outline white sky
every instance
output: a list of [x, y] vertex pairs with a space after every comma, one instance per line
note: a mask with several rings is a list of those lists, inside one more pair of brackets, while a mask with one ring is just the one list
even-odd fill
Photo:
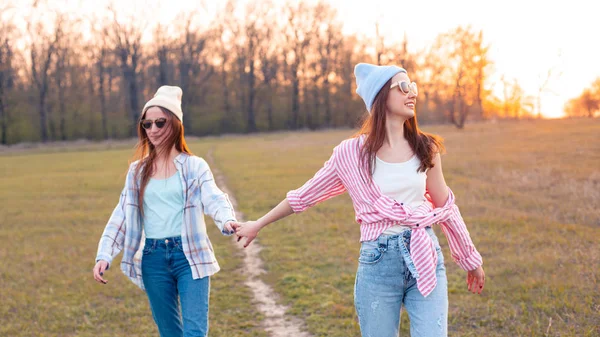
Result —
[[[564, 103], [569, 99], [577, 96], [600, 75], [600, 45], [598, 38], [600, 31], [599, 9], [589, 0], [558, 1], [554, 0], [411, 0], [328, 0], [338, 11], [338, 17], [344, 24], [345, 32], [373, 36], [377, 20], [387, 41], [401, 41], [406, 32], [410, 51], [416, 52], [431, 44], [438, 34], [448, 31], [460, 25], [471, 25], [475, 29], [482, 29], [485, 41], [491, 46], [490, 57], [494, 64], [494, 73], [488, 84], [492, 86], [503, 75], [509, 79], [515, 78], [529, 95], [535, 96], [541, 79], [551, 67], [555, 68], [562, 74], [549, 85], [553, 93], [544, 94], [542, 102], [543, 114], [548, 117], [561, 117]], [[213, 13], [226, 2], [221, 0], [171, 0], [167, 1], [151, 0], [123, 0], [115, 7], [126, 16], [130, 13], [140, 14], [144, 12], [156, 16], [155, 22], [170, 23], [179, 13], [201, 8], [204, 3], [209, 13]], [[91, 13], [105, 10], [108, 0], [87, 1], [81, 0], [47, 0], [48, 5], [52, 8], [70, 8], [77, 13]], [[19, 12], [25, 13], [32, 2], [28, 0], [14, 0], [14, 4]], [[502, 93], [501, 84], [494, 86], [496, 94]], [[276, 3], [284, 3], [286, 0], [272, 0]], [[241, 4], [252, 0], [239, 0]]]

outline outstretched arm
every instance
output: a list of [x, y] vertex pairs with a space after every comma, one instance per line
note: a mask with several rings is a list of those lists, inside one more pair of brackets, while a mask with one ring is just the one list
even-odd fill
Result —
[[[453, 259], [458, 263], [460, 267], [467, 271], [467, 282], [468, 290], [474, 293], [481, 293], [485, 283], [485, 274], [482, 265], [481, 257], [475, 248], [471, 239], [468, 231], [457, 206], [453, 207], [453, 215], [446, 221], [440, 223], [450, 247]], [[440, 154], [438, 153], [433, 160], [434, 166], [427, 171], [427, 189], [435, 207], [443, 207], [447, 202], [449, 195], [448, 189], [443, 174]]]
[[243, 247], [247, 247], [256, 237], [261, 229], [271, 223], [284, 218], [294, 213], [287, 199], [284, 199], [274, 208], [262, 217], [256, 221], [250, 221], [242, 224], [235, 222], [231, 223], [235, 229], [238, 236], [238, 241], [240, 241], [242, 237], [247, 237]]
[[337, 172], [337, 167], [336, 150], [334, 149], [332, 156], [316, 174], [299, 189], [288, 192], [286, 198], [270, 211], [257, 221], [252, 221], [245, 223], [234, 222], [231, 226], [235, 229], [238, 236], [238, 241], [243, 237], [247, 238], [244, 247], [247, 247], [254, 239], [262, 228], [273, 222], [277, 221], [294, 213], [299, 213], [319, 203], [344, 193], [346, 190]]

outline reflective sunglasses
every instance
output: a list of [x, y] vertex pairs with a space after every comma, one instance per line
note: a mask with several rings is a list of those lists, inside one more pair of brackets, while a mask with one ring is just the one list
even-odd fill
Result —
[[407, 95], [411, 92], [416, 96], [418, 95], [418, 91], [417, 84], [414, 82], [410, 83], [405, 81], [399, 81], [397, 82], [393, 82], [389, 89], [393, 89], [394, 87], [398, 87], [401, 92], [406, 95]]
[[156, 120], [146, 119], [141, 120], [140, 123], [144, 129], [148, 130], [151, 129], [153, 122], [156, 126], [156, 127], [160, 129], [164, 127], [167, 121], [167, 119], [165, 118], [157, 118]]

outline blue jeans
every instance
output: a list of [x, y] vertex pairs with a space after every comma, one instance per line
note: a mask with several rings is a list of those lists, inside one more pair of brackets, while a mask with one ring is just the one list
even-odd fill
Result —
[[[157, 325], [161, 337], [204, 337], [208, 335], [208, 317], [210, 282], [209, 277], [193, 280], [190, 266], [183, 252], [180, 237], [161, 239], [146, 239], [142, 261], [142, 278], [150, 304], [154, 320]], [[181, 306], [181, 314], [180, 316], [179, 302]]]
[[412, 276], [417, 274], [410, 255], [410, 241], [411, 231], [408, 230], [398, 235], [382, 235], [377, 240], [363, 242], [361, 246], [358, 269], [355, 284], [355, 304], [361, 331], [362, 337], [397, 337], [399, 333], [400, 315], [403, 304], [409, 314], [411, 337], [447, 337], [448, 300], [447, 291], [447, 282], [443, 256], [436, 236], [430, 226], [427, 231], [435, 243], [438, 256], [438, 262], [436, 270], [437, 286], [426, 298], [417, 290], [416, 279]]

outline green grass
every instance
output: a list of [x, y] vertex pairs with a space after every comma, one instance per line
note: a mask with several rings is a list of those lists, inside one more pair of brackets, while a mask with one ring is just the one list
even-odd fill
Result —
[[[467, 293], [464, 273], [452, 262], [442, 233], [436, 229], [446, 256], [450, 295], [449, 336], [598, 336], [600, 323], [600, 212], [593, 207], [600, 205], [600, 120], [589, 120], [565, 120], [469, 125], [462, 131], [446, 126], [423, 128], [445, 137], [448, 153], [442, 158], [446, 179], [454, 192], [475, 243], [484, 258], [488, 284], [482, 297]], [[6, 152], [0, 155], [0, 244], [2, 298], [0, 336], [142, 336], [157, 335], [144, 293], [139, 290], [115, 267], [108, 272], [109, 285], [100, 285], [93, 280], [91, 271], [100, 234], [117, 200], [125, 178], [131, 143], [103, 145], [93, 144]], [[290, 313], [304, 319], [314, 336], [359, 336], [353, 304], [353, 287], [359, 247], [359, 231], [349, 197], [344, 195], [328, 201], [300, 215], [291, 216], [264, 229], [258, 237], [268, 273], [263, 277], [281, 296], [281, 302], [290, 305]], [[332, 131], [283, 133], [192, 140], [191, 149], [201, 157], [212, 148], [216, 166], [227, 176], [227, 180], [247, 218], [258, 218], [284, 198], [287, 191], [299, 187], [320, 168], [336, 144], [353, 133], [352, 129]], [[212, 280], [210, 336], [266, 336], [260, 326], [262, 319], [252, 304], [251, 293], [243, 284], [241, 253], [222, 235], [207, 218], [210, 236], [222, 269]], [[408, 336], [408, 320], [403, 312], [402, 336]]]

